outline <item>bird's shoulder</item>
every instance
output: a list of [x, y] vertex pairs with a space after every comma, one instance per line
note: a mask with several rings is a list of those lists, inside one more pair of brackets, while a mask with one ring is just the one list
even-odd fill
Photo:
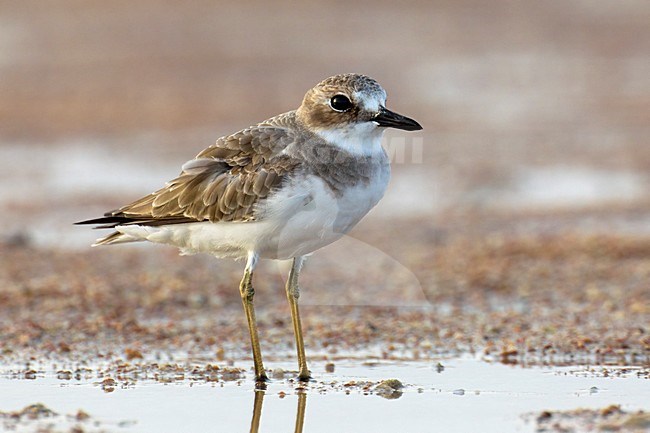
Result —
[[239, 165], [238, 158], [252, 158], [258, 161], [262, 159], [269, 160], [277, 156], [287, 147], [294, 142], [301, 133], [301, 129], [296, 119], [295, 110], [279, 115], [229, 135], [221, 137], [212, 145], [200, 152], [195, 159], [212, 158], [231, 162]]

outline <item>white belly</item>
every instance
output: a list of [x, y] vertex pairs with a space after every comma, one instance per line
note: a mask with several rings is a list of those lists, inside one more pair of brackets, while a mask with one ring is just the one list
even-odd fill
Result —
[[374, 207], [384, 194], [390, 175], [390, 171], [387, 166], [380, 169], [370, 183], [360, 183], [336, 197], [322, 180], [315, 176], [309, 176], [293, 186], [285, 187], [266, 202], [261, 220], [249, 222], [202, 222], [155, 227], [139, 226], [121, 226], [116, 229], [135, 238], [176, 246], [181, 249], [182, 254], [208, 253], [220, 257], [245, 257], [253, 250], [262, 258], [275, 259], [286, 259], [311, 253], [337, 240], [351, 229]]

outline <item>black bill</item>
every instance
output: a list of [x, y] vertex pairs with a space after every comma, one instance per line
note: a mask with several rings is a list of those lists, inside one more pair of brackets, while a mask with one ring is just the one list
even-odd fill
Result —
[[410, 131], [421, 130], [422, 126], [414, 120], [389, 110], [384, 107], [380, 107], [379, 113], [372, 119], [383, 127], [390, 127]]

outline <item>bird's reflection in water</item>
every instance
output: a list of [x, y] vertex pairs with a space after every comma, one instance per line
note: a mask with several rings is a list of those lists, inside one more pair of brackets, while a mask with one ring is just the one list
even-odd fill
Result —
[[[256, 390], [254, 401], [253, 414], [251, 422], [250, 433], [258, 433], [261, 417], [263, 402], [265, 391], [263, 390]], [[306, 401], [307, 395], [303, 391], [298, 394], [298, 404], [296, 414], [294, 433], [302, 433], [303, 429], [306, 406]]]

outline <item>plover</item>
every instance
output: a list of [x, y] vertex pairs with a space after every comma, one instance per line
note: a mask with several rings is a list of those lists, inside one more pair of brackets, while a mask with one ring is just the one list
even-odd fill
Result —
[[374, 79], [360, 74], [342, 74], [325, 79], [306, 93], [299, 108], [277, 116], [218, 140], [182, 166], [181, 173], [159, 190], [96, 219], [80, 222], [76, 224], [99, 224], [98, 228], [112, 228], [114, 232], [96, 241], [95, 245], [103, 245], [147, 241], [179, 247], [181, 254], [209, 253], [219, 258], [247, 259], [239, 287], [250, 335], [256, 381], [263, 384], [267, 379], [262, 360], [253, 304], [253, 273], [259, 259], [293, 260], [286, 285], [296, 343], [300, 380], [310, 380], [305, 353], [298, 304], [299, 293], [298, 278], [305, 256], [337, 240], [358, 223], [382, 198], [390, 177], [389, 159], [380, 142], [386, 126], [410, 131], [422, 129], [416, 121], [386, 109], [386, 92]]

